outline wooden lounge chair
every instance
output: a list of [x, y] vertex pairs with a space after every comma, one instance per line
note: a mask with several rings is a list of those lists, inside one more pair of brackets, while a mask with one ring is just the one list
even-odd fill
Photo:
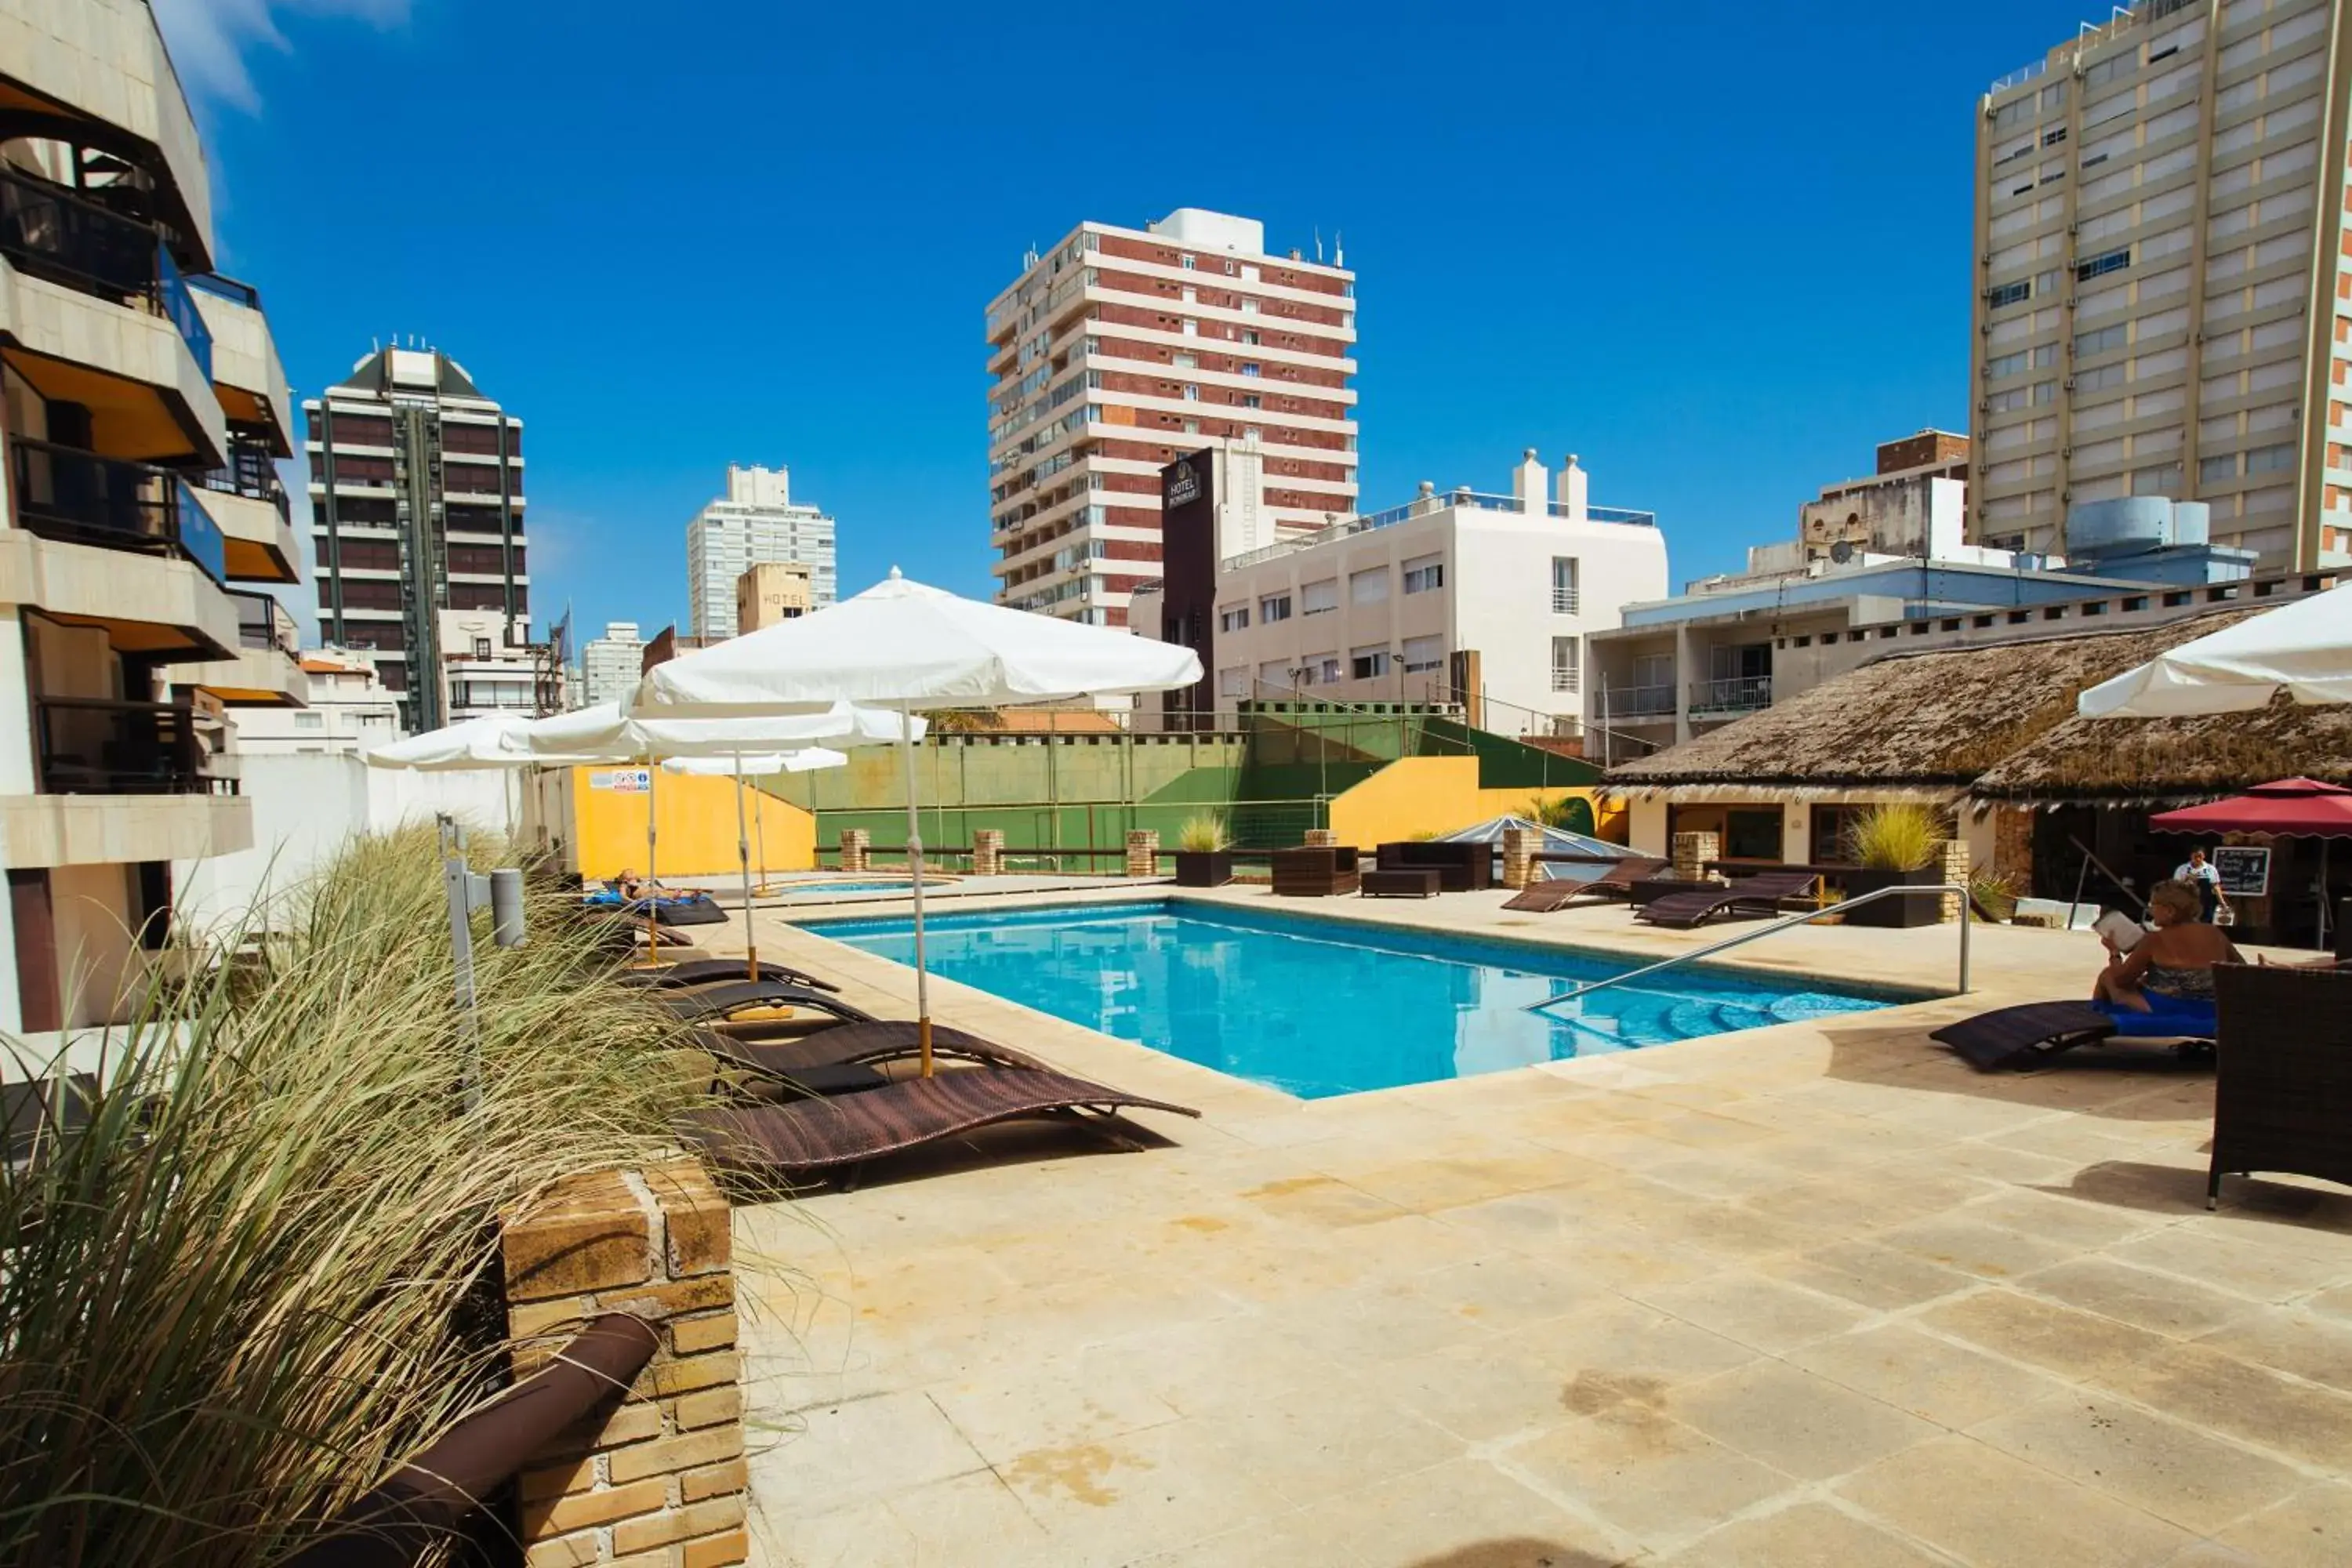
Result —
[[2352, 970], [2220, 964], [2214, 971], [2219, 1022], [2214, 1130], [2209, 1179], [2209, 1208], [2217, 1205], [2222, 1175], [2279, 1171], [2352, 1185]]
[[[778, 1040], [747, 1040], [709, 1029], [694, 1030], [695, 1041], [725, 1067], [786, 1080], [812, 1069], [848, 1064], [866, 1066], [894, 1060], [914, 1060], [920, 1055], [918, 1025], [909, 1019], [843, 1023], [804, 1037]], [[1052, 1070], [1040, 1059], [952, 1026], [934, 1024], [931, 1042], [935, 1058], [1004, 1069]]]
[[785, 982], [740, 980], [654, 990], [652, 998], [681, 1021], [691, 1023], [722, 1021], [736, 1014], [762, 1009], [804, 1008], [849, 1023], [875, 1022], [874, 1016], [824, 992]]
[[679, 1138], [724, 1169], [750, 1173], [827, 1171], [856, 1166], [874, 1157], [921, 1146], [996, 1122], [1034, 1118], [1072, 1118], [1131, 1145], [1117, 1130], [1116, 1116], [1120, 1110], [1143, 1109], [1197, 1117], [1197, 1110], [1132, 1095], [1050, 1070], [959, 1070], [902, 1080], [866, 1092], [769, 1106], [732, 1107], [689, 1112], [676, 1123]]
[[[624, 970], [613, 976], [616, 983], [630, 988], [670, 989], [752, 979], [742, 959], [709, 958], [686, 961], [650, 967]], [[758, 963], [758, 979], [836, 993], [841, 987], [820, 977], [765, 960]]]
[[1529, 883], [1501, 908], [1524, 912], [1552, 912], [1584, 896], [1627, 897], [1633, 882], [1652, 877], [1669, 864], [1666, 860], [1647, 857], [1628, 857], [1601, 869], [1599, 875], [1590, 878], [1555, 878]]
[[1735, 910], [1769, 913], [1777, 912], [1780, 901], [1805, 892], [1816, 882], [1815, 874], [1804, 872], [1763, 872], [1716, 888], [1700, 888], [1664, 895], [1635, 910], [1635, 920], [1685, 929], [1703, 923], [1719, 914]]
[[2102, 1045], [2115, 1038], [2176, 1040], [2189, 1047], [2180, 1054], [2194, 1054], [2201, 1043], [2210, 1042], [2210, 1033], [2181, 1033], [2189, 1025], [2176, 1015], [2122, 1016], [2078, 1001], [2053, 1001], [2011, 1005], [1965, 1019], [1931, 1032], [1930, 1038], [1943, 1044], [1979, 1071], [2032, 1070], [2079, 1047]]

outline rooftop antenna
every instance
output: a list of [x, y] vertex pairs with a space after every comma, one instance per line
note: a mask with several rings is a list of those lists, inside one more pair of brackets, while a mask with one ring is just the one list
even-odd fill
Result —
[[1335, 228], [1334, 247], [1332, 261], [1333, 267], [1344, 267], [1344, 253], [1343, 234]]
[[1313, 229], [1315, 252], [1318, 265], [1324, 262], [1324, 249], [1319, 232], [1319, 225]]

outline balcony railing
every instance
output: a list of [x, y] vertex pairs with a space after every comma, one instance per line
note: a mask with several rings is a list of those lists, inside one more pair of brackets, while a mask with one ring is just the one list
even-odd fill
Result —
[[292, 617], [268, 595], [233, 589], [227, 595], [236, 604], [240, 647], [256, 650], [275, 649], [290, 654], [297, 651], [299, 638]]
[[1695, 683], [1691, 689], [1691, 707], [1694, 711], [1746, 711], [1769, 707], [1771, 700], [1771, 679], [1769, 675], [1724, 679]]
[[209, 773], [210, 752], [188, 710], [169, 704], [89, 699], [40, 698], [34, 702], [41, 792], [51, 794], [122, 795], [236, 794], [236, 778]]
[[212, 340], [187, 286], [154, 229], [46, 181], [14, 173], [0, 173], [0, 253], [29, 273], [91, 295], [133, 304], [174, 321], [207, 380], [212, 376]]
[[1673, 685], [1648, 685], [1608, 689], [1604, 713], [1611, 718], [1656, 716], [1670, 716], [1675, 712], [1675, 692]]
[[19, 437], [8, 441], [17, 524], [43, 537], [107, 548], [179, 556], [194, 563], [218, 584], [226, 575], [225, 540], [176, 473], [146, 465], [105, 458], [79, 449]]
[[1555, 586], [1551, 592], [1551, 609], [1554, 614], [1573, 616], [1579, 614], [1580, 597], [1579, 590], [1573, 587]]
[[228, 466], [205, 472], [201, 479], [205, 489], [215, 492], [233, 494], [269, 502], [278, 511], [282, 521], [290, 521], [290, 500], [281, 482], [273, 458], [267, 447], [246, 436], [232, 433]]

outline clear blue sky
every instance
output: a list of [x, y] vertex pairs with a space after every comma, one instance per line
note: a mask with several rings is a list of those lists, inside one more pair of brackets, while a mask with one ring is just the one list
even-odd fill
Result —
[[1972, 108], [1986, 84], [2069, 33], [2075, 9], [2007, 0], [1970, 7], [1525, 5], [1082, 13], [882, 5], [807, 6], [766, 0], [156, 0], [208, 132], [226, 268], [260, 286], [298, 395], [338, 381], [376, 336], [425, 335], [527, 422], [535, 613], [542, 625], [571, 601], [584, 636], [613, 617], [660, 626], [685, 612], [683, 525], [734, 461], [790, 465], [796, 494], [839, 518], [845, 592], [898, 565], [963, 593], [988, 591], [982, 308], [1023, 257], [1087, 218], [1136, 226], [1182, 205], [1261, 216], [1275, 249], [1341, 232], [1358, 277], [1364, 506], [1393, 504], [1423, 479], [1500, 490], [1521, 447], [1582, 454], [1596, 502], [1657, 510], [1677, 580], [1737, 563], [1746, 544], [1783, 537], [1817, 486], [1868, 469], [1873, 443], [1930, 425], [1966, 428]]

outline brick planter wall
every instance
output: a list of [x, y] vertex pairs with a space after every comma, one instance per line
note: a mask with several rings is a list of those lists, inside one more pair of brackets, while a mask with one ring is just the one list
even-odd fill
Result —
[[1302, 842], [1305, 847], [1336, 847], [1339, 843], [1336, 830], [1328, 828], [1310, 828], [1304, 831]]
[[1129, 830], [1125, 837], [1125, 857], [1126, 875], [1131, 878], [1150, 878], [1158, 875], [1159, 834], [1155, 829]]
[[995, 876], [1003, 874], [1005, 836], [1003, 829], [978, 828], [972, 831], [972, 873], [976, 876]]
[[1530, 882], [1534, 862], [1532, 858], [1539, 837], [1530, 829], [1513, 827], [1505, 829], [1503, 837], [1503, 883], [1507, 889], [1523, 889]]
[[522, 1534], [528, 1568], [721, 1568], [748, 1561], [742, 1405], [728, 1205], [698, 1162], [679, 1161], [633, 1172], [604, 1173], [564, 1183], [503, 1228], [503, 1258], [510, 1331], [523, 1342], [514, 1355], [516, 1376], [534, 1372], [585, 1320], [604, 1311], [630, 1311], [657, 1325], [661, 1348], [615, 1411], [599, 1425], [563, 1435], [520, 1474]]
[[[1970, 859], [1969, 847], [1962, 839], [1941, 840], [1937, 859], [1930, 861], [1930, 868], [1937, 873], [1937, 880], [1964, 885], [1969, 881]], [[1962, 914], [1962, 899], [1958, 895], [1946, 894], [1940, 900], [1942, 921], [1948, 923], [1957, 921]]]
[[839, 835], [839, 851], [840, 869], [845, 872], [864, 873], [869, 868], [868, 855], [870, 837], [866, 829], [844, 828]]
[[1720, 858], [1720, 835], [1709, 832], [1683, 832], [1673, 835], [1671, 842], [1672, 868], [1675, 878], [1681, 880], [1696, 881], [1704, 879], [1710, 874], [1704, 868], [1707, 861]]

